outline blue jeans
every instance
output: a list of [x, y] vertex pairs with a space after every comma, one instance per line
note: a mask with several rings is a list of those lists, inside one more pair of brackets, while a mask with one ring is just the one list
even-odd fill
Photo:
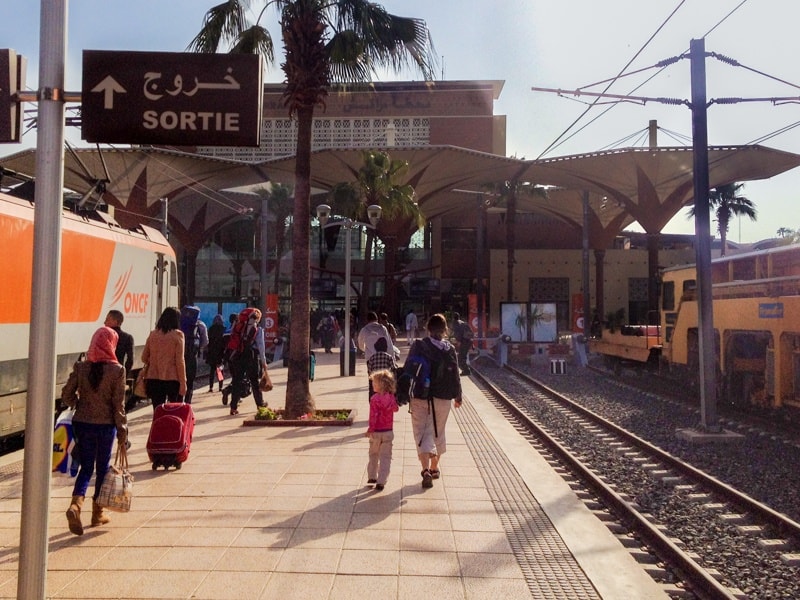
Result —
[[79, 422], [73, 422], [73, 430], [78, 443], [80, 468], [78, 472], [73, 490], [73, 496], [85, 496], [93, 474], [96, 470], [95, 491], [92, 499], [97, 499], [104, 478], [110, 464], [112, 448], [116, 434], [116, 425]]

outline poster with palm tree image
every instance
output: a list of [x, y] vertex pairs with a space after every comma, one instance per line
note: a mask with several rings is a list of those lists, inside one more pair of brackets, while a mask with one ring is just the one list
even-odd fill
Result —
[[509, 336], [512, 342], [522, 343], [526, 342], [549, 343], [556, 342], [558, 335], [557, 311], [555, 303], [501, 303], [501, 330], [503, 334]]
[[528, 305], [524, 303], [501, 303], [501, 330], [504, 335], [510, 336], [512, 342], [529, 342], [528, 317]]
[[533, 342], [544, 343], [551, 343], [557, 341], [558, 331], [557, 311], [555, 303], [532, 303], [528, 305], [529, 307], [529, 319], [531, 326]]

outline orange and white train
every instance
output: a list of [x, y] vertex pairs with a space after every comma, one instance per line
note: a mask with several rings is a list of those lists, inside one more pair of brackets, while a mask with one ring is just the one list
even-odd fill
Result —
[[[134, 230], [123, 229], [110, 216], [99, 213], [81, 215], [65, 210], [62, 219], [62, 240], [58, 327], [51, 338], [57, 355], [55, 397], [59, 396], [74, 363], [87, 350], [93, 332], [102, 325], [109, 310], [118, 309], [126, 316], [122, 328], [134, 336], [135, 362], [131, 378], [141, 366], [140, 358], [144, 343], [164, 307], [178, 305], [178, 276], [174, 250], [160, 231], [144, 225]], [[42, 310], [31, 297], [34, 203], [0, 193], [0, 310], [0, 439], [24, 432], [25, 425], [30, 319]]]

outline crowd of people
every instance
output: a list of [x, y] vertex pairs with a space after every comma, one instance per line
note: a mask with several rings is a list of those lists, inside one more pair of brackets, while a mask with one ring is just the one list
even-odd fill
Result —
[[[407, 396], [421, 471], [421, 487], [428, 488], [441, 476], [440, 461], [446, 450], [446, 426], [451, 406], [461, 407], [462, 397], [459, 375], [468, 374], [467, 354], [471, 345], [471, 329], [455, 313], [454, 328], [456, 347], [448, 341], [448, 323], [442, 314], [431, 315], [426, 324], [426, 337], [418, 339], [418, 321], [413, 309], [406, 315], [405, 324], [409, 349], [405, 365], [399, 366], [400, 350], [396, 347], [397, 331], [384, 313], [369, 312], [365, 326], [354, 329], [353, 343], [365, 359], [368, 372], [369, 423], [365, 435], [369, 437], [368, 482], [381, 492], [387, 483], [392, 459], [394, 414], [399, 410], [401, 394]], [[249, 308], [230, 316], [227, 329], [222, 315], [216, 315], [208, 329], [199, 317], [198, 307], [165, 308], [147, 338], [142, 353], [145, 389], [154, 409], [167, 402], [191, 403], [198, 361], [202, 356], [209, 368], [209, 393], [216, 383], [224, 406], [230, 401], [230, 415], [237, 415], [240, 401], [252, 393], [257, 408], [266, 406], [261, 389], [264, 376], [268, 379], [265, 334], [259, 309]], [[91, 524], [98, 527], [111, 521], [96, 501], [105, 475], [109, 468], [115, 438], [119, 445], [127, 445], [126, 386], [134, 361], [134, 338], [122, 329], [124, 314], [113, 309], [92, 337], [85, 360], [76, 363], [62, 391], [62, 406], [74, 409], [72, 425], [77, 447], [79, 468], [66, 516], [70, 532], [83, 535], [81, 512], [91, 479], [95, 477]], [[335, 313], [327, 313], [318, 322], [320, 341], [328, 353], [340, 331]], [[420, 372], [411, 373], [408, 365], [428, 364], [424, 384], [415, 384]], [[228, 367], [232, 382], [223, 388], [223, 369]]]

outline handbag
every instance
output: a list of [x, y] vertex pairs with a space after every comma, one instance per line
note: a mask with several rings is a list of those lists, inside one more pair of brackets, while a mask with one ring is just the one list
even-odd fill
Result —
[[117, 512], [130, 512], [132, 498], [133, 476], [128, 469], [127, 449], [125, 444], [118, 444], [114, 465], [110, 465], [103, 480], [97, 500], [98, 505], [109, 510]]
[[146, 383], [146, 379], [148, 371], [148, 366], [146, 363], [143, 368], [139, 372], [136, 379], [133, 390], [134, 395], [143, 398], [147, 397]]

